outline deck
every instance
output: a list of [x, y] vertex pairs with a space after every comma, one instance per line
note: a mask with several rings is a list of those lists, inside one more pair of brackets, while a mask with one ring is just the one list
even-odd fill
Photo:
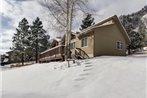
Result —
[[65, 51], [64, 53], [65, 46], [64, 45], [60, 45], [55, 47], [54, 47], [47, 50], [41, 53], [40, 52], [39, 59], [40, 57], [39, 62], [47, 62], [59, 60], [64, 60], [64, 55]]

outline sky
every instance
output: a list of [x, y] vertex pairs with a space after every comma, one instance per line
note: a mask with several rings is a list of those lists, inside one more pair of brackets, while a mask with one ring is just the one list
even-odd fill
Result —
[[[12, 46], [12, 38], [14, 34], [16, 31], [16, 29], [18, 26], [19, 21], [21, 21], [21, 19], [25, 17], [29, 22], [29, 24], [32, 24], [32, 20], [33, 21], [37, 18], [35, 17], [40, 17], [40, 18], [43, 23], [44, 29], [46, 29], [49, 35], [53, 38], [57, 36], [57, 34], [54, 30], [50, 28], [50, 24], [51, 20], [48, 14], [48, 11], [37, 2], [37, 0], [0, 0], [0, 23], [1, 21], [0, 28], [0, 53], [3, 53], [9, 51]], [[94, 11], [93, 16], [95, 19], [95, 23], [96, 23], [101, 20], [109, 17], [113, 15], [119, 15], [117, 16], [130, 14], [139, 10], [145, 6], [146, 4], [147, 6], [147, 0], [89, 0], [89, 4], [88, 7], [92, 9], [95, 9], [95, 13]], [[80, 14], [79, 14], [77, 18], [74, 21], [73, 30], [76, 31], [79, 29], [79, 25], [81, 24], [81, 20], [84, 16]]]

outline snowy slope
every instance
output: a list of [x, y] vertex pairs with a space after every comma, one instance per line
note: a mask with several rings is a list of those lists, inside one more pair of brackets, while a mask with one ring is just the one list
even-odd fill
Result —
[[[55, 62], [43, 64], [37, 64], [30, 66], [1, 71], [2, 77], [2, 88], [0, 91], [2, 91], [2, 98], [146, 98], [146, 63], [147, 57], [144, 55], [139, 56], [135, 55], [137, 56], [119, 57], [103, 56], [87, 60], [79, 61], [80, 63], [72, 65], [72, 67], [68, 68], [65, 67], [66, 63], [64, 62]], [[80, 66], [78, 65], [81, 64]]]

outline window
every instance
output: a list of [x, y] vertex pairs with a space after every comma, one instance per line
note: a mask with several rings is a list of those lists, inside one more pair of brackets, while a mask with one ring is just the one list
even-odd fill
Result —
[[75, 47], [75, 42], [74, 42], [70, 44], [70, 49], [74, 49]]
[[122, 49], [123, 47], [123, 46], [122, 42], [118, 41], [116, 43], [116, 48], [118, 49]]
[[86, 37], [82, 39], [81, 42], [81, 47], [87, 46], [87, 37]]

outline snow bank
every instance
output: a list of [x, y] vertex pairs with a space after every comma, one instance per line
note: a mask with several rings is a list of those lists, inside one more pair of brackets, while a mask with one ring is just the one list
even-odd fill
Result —
[[78, 61], [78, 65], [80, 65], [81, 66], [77, 66], [77, 64], [72, 64], [72, 67], [68, 68], [66, 66], [66, 62], [55, 62], [43, 64], [35, 64], [31, 66], [27, 66], [10, 70], [5, 70], [0, 72], [0, 75], [2, 75], [2, 79], [1, 80], [3, 84], [0, 87], [4, 87], [1, 89], [2, 93], [2, 98], [146, 98], [146, 67], [147, 57], [145, 56], [135, 55], [136, 56], [120, 57], [111, 57], [106, 56], [94, 58], [88, 60]]

